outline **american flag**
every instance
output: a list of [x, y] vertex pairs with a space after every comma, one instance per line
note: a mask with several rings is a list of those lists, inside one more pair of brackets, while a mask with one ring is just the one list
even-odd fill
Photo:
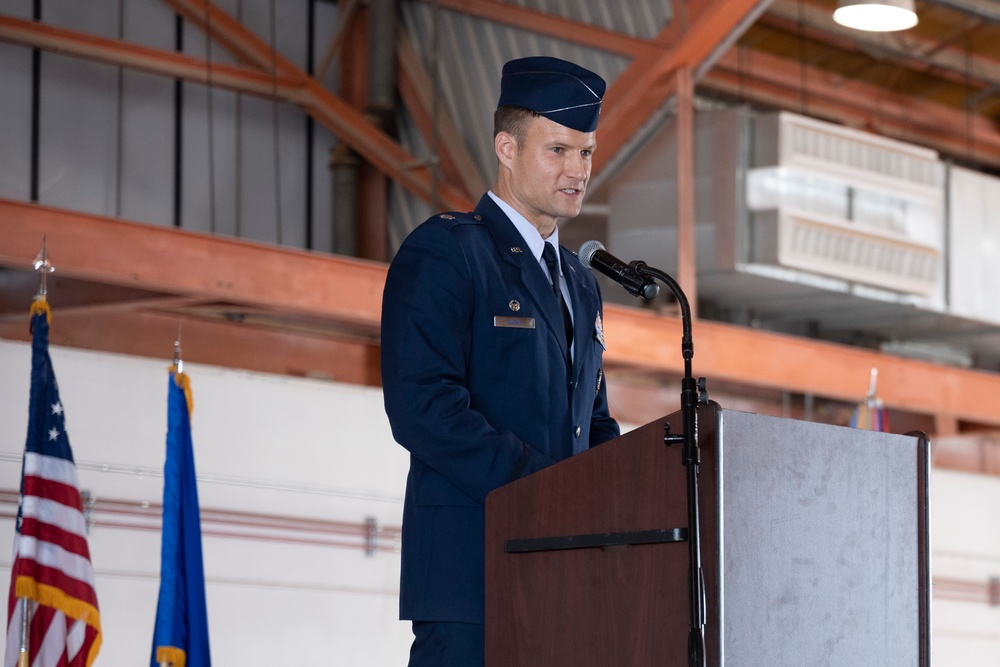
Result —
[[[89, 667], [93, 663], [101, 644], [100, 618], [88, 545], [86, 525], [75, 465], [66, 430], [66, 420], [48, 350], [48, 304], [40, 299], [32, 307], [33, 346], [28, 431], [23, 461], [20, 504], [17, 521], [9, 598], [5, 667], [28, 665], [32, 667]], [[27, 599], [27, 663], [22, 652], [22, 597]]]

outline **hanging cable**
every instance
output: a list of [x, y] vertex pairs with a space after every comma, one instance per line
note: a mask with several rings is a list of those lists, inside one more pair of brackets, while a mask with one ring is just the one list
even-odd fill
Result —
[[276, 243], [282, 246], [281, 186], [279, 131], [279, 111], [277, 93], [277, 55], [276, 32], [276, 19], [275, 0], [270, 0], [269, 6], [270, 14], [270, 36], [272, 83], [272, 132], [274, 167], [274, 183]]
[[434, 0], [432, 11], [431, 67], [432, 83], [432, 133], [430, 166], [431, 170], [431, 187], [430, 210], [436, 212], [439, 208], [439, 202], [440, 158], [439, 149], [440, 83], [439, 66], [440, 52], [440, 5], [439, 0]]
[[207, 125], [209, 184], [209, 231], [214, 234], [216, 230], [215, 179], [214, 146], [214, 117], [212, 76], [211, 35], [212, 29], [210, 8], [212, 3], [205, 3], [205, 49], [207, 93]]
[[[121, 217], [122, 201], [123, 148], [124, 136], [123, 124], [124, 104], [124, 69], [121, 65], [117, 67], [117, 115], [116, 160], [115, 175], [116, 185], [114, 217]], [[118, 41], [124, 41], [124, 5], [123, 0], [119, 0], [118, 7]]]
[[807, 70], [805, 59], [804, 17], [802, 0], [798, 0], [797, 7], [797, 20], [798, 38], [797, 38], [799, 61], [800, 89], [800, 113], [804, 114], [808, 114], [807, 103], [807, 87], [808, 83]]
[[[970, 160], [974, 160], [975, 147], [973, 137], [973, 127], [974, 99], [971, 94], [973, 88], [972, 77], [972, 61], [971, 28], [966, 28], [964, 32], [964, 58], [965, 80], [966, 95], [965, 104], [965, 127], [967, 156]], [[966, 18], [965, 21], [969, 21], [972, 19]]]
[[[30, 187], [29, 202], [39, 202], [40, 190], [41, 96], [41, 59], [42, 53], [40, 48], [34, 47], [31, 53], [31, 117], [30, 140]], [[42, 22], [42, 0], [34, 0], [33, 6], [32, 17], [35, 22]]]
[[[243, 142], [242, 119], [243, 114], [242, 107], [243, 93], [235, 91], [234, 130], [235, 137], [234, 146], [234, 194], [233, 198], [234, 206], [234, 235], [238, 238], [242, 237], [242, 185], [243, 181], [242, 162], [242, 150]], [[243, 24], [243, 0], [238, 0], [236, 12], [238, 22]]]

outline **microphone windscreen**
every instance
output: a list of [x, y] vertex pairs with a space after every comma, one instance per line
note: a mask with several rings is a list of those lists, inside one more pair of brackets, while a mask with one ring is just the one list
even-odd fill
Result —
[[587, 268], [591, 268], [591, 262], [594, 255], [598, 250], [604, 250], [604, 245], [600, 242], [596, 240], [590, 240], [583, 243], [578, 253], [578, 257], [583, 265]]

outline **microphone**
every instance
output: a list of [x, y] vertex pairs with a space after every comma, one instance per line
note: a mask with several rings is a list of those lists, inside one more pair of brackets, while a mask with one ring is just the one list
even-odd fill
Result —
[[659, 293], [659, 286], [649, 278], [639, 274], [634, 267], [635, 263], [627, 264], [618, 259], [605, 250], [603, 244], [595, 240], [591, 240], [584, 243], [579, 250], [578, 257], [585, 267], [595, 269], [619, 283], [633, 296], [640, 297], [648, 301], [653, 299]]

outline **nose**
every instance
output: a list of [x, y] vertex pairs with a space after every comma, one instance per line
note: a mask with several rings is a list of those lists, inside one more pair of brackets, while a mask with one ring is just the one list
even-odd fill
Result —
[[567, 162], [565, 172], [568, 177], [581, 182], [586, 182], [589, 177], [590, 169], [591, 165], [590, 161], [578, 152], [572, 152]]

